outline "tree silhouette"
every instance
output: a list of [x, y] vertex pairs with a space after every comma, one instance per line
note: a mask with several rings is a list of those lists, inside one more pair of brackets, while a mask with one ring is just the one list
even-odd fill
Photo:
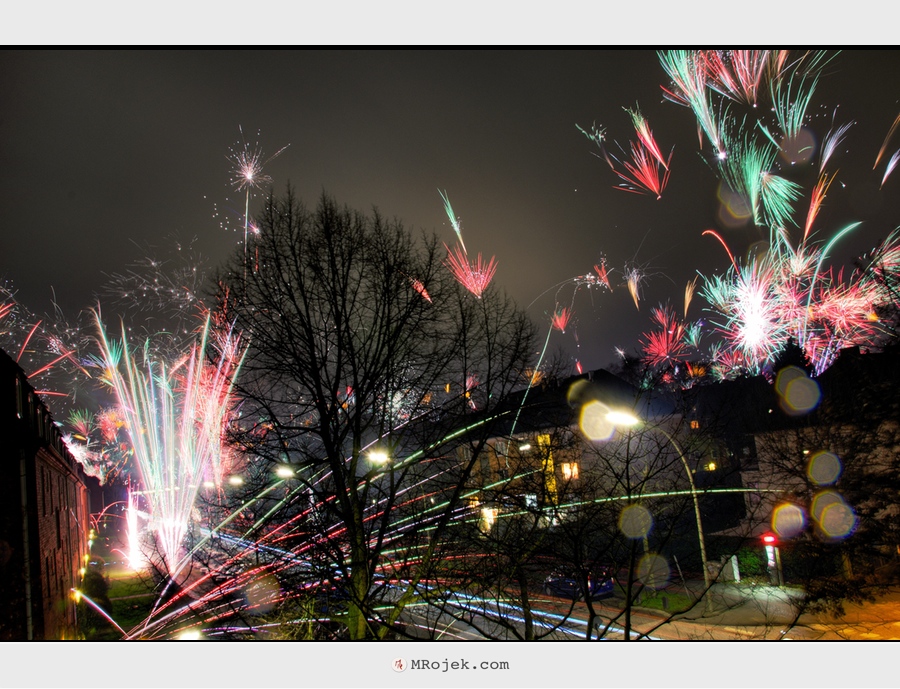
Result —
[[[245, 486], [231, 501], [244, 511], [241, 540], [288, 545], [261, 551], [263, 564], [270, 561], [284, 587], [310, 594], [299, 605], [310, 607], [309, 597], [326, 588], [339, 592], [340, 605], [332, 608], [350, 639], [384, 636], [416, 594], [416, 585], [433, 564], [438, 546], [461, 503], [464, 484], [485, 445], [486, 422], [514, 388], [523, 385], [521, 374], [533, 349], [534, 327], [513, 303], [493, 287], [477, 298], [464, 291], [442, 265], [441, 245], [434, 236], [414, 236], [398, 221], [387, 221], [376, 211], [364, 216], [323, 195], [314, 209], [308, 209], [289, 191], [282, 197], [270, 197], [257, 222], [258, 231], [246, 261], [241, 251], [220, 279], [219, 312], [222, 322], [234, 323], [251, 341], [235, 391], [241, 400], [241, 420], [231, 434], [247, 463]], [[468, 454], [454, 453], [464, 428]], [[382, 576], [401, 583], [393, 587], [378, 586]], [[278, 490], [271, 489], [274, 471], [281, 470]]]

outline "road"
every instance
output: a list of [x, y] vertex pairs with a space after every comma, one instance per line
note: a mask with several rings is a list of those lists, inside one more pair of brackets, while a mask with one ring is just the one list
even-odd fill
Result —
[[[448, 597], [442, 609], [423, 603], [410, 605], [401, 617], [409, 634], [422, 638], [483, 640], [487, 639], [510, 640], [525, 638], [525, 622], [521, 607], [511, 601], [491, 600], [458, 592]], [[660, 640], [742, 640], [754, 638], [778, 639], [784, 636], [785, 625], [728, 623], [721, 611], [706, 617], [705, 613], [687, 617], [633, 608], [631, 614], [631, 636], [635, 639]], [[586, 604], [542, 595], [534, 598], [531, 604], [535, 634], [540, 637], [553, 640], [586, 640], [588, 636], [588, 610]], [[597, 615], [591, 635], [592, 639], [617, 640], [625, 637], [623, 603], [619, 598], [592, 602]]]

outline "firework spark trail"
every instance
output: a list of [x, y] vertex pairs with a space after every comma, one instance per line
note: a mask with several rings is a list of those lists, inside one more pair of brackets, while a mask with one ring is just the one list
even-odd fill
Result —
[[114, 626], [121, 633], [123, 637], [127, 637], [127, 632], [119, 626], [111, 616], [98, 604], [80, 590], [73, 588], [69, 590], [74, 594], [76, 601], [84, 600], [88, 604], [98, 613]]
[[745, 197], [752, 211], [755, 225], [770, 227], [770, 244], [774, 242], [774, 228], [782, 227], [791, 221], [793, 210], [792, 202], [800, 198], [800, 187], [795, 183], [771, 172], [777, 153], [777, 148], [769, 143], [761, 145], [746, 136], [743, 140], [731, 142], [730, 154], [719, 166], [720, 172], [730, 187]]
[[62, 409], [81, 392], [83, 383], [91, 379], [91, 374], [86, 370], [80, 355], [86, 341], [79, 326], [67, 322], [58, 306], [54, 303], [55, 314], [38, 318], [16, 299], [15, 293], [10, 286], [0, 283], [0, 347], [12, 355], [28, 377], [37, 394], [64, 398], [55, 408], [57, 412]]
[[778, 326], [777, 305], [768, 297], [774, 271], [767, 261], [753, 261], [723, 278], [716, 276], [707, 280], [702, 292], [703, 296], [714, 306], [715, 310], [727, 318], [726, 323], [719, 323], [721, 333], [742, 357], [754, 361], [764, 361], [770, 357], [783, 340], [783, 329]]
[[[479, 299], [493, 278], [497, 268], [496, 257], [491, 257], [489, 261], [485, 262], [480, 252], [474, 263], [470, 263], [462, 236], [460, 221], [455, 215], [446, 192], [439, 190], [440, 195], [444, 203], [444, 208], [457, 236], [459, 244], [452, 250], [445, 244], [448, 256], [444, 263], [459, 283]], [[430, 297], [422, 284], [420, 289], [415, 280], [413, 286], [430, 302]]]
[[[445, 244], [448, 255], [444, 263], [458, 282], [476, 297], [480, 298], [494, 277], [497, 267], [496, 257], [491, 257], [486, 263], [481, 253], [479, 253], [474, 263], [470, 263], [462, 236], [460, 223], [453, 211], [446, 192], [439, 190], [444, 206], [445, 211], [457, 236], [459, 244], [452, 250]], [[422, 290], [418, 290], [414, 282], [414, 287], [430, 301], [430, 298], [422, 285]]]
[[409, 279], [412, 287], [417, 292], [427, 301], [430, 303], [433, 303], [432, 299], [430, 295], [421, 280], [414, 278], [410, 277]]
[[856, 123], [851, 122], [842, 125], [836, 129], [830, 129], [823, 141], [821, 149], [821, 157], [819, 169], [820, 173], [823, 172], [827, 164], [837, 149], [843, 142], [849, 129]]
[[289, 143], [267, 158], [258, 143], [251, 145], [246, 141], [241, 125], [239, 128], [242, 140], [232, 148], [225, 158], [233, 165], [231, 185], [240, 191], [253, 189], [257, 190], [272, 182], [272, 178], [263, 173], [263, 167], [283, 153], [290, 145]]
[[208, 260], [196, 249], [196, 238], [186, 242], [173, 235], [166, 239], [167, 249], [162, 251], [154, 247], [136, 245], [144, 256], [127, 266], [126, 270], [109, 274], [100, 294], [104, 304], [110, 303], [122, 310], [127, 320], [140, 325], [147, 334], [162, 330], [188, 335], [193, 331], [198, 312], [203, 310], [203, 293], [207, 286], [210, 266]]
[[808, 107], [818, 82], [818, 75], [814, 74], [810, 77], [805, 73], [799, 75], [798, 82], [795, 87], [794, 77], [798, 75], [793, 74], [786, 80], [780, 78], [770, 81], [771, 86], [775, 116], [783, 132], [788, 139], [793, 139], [798, 135], [805, 120]]
[[38, 320], [30, 330], [24, 340], [18, 354], [16, 358], [16, 363], [20, 362], [22, 356], [29, 344], [33, 335], [42, 322], [41, 320]]
[[800, 198], [802, 194], [800, 185], [783, 177], [765, 171], [761, 176], [760, 183], [761, 197], [769, 228], [782, 228], [789, 223], [793, 223], [793, 208], [792, 203]]
[[[667, 162], [663, 163], [665, 172], [660, 174], [660, 163], [653, 158], [653, 154], [640, 143], [631, 142], [631, 160], [623, 161], [611, 155], [606, 159], [611, 168], [625, 183], [614, 188], [633, 193], [655, 195], [657, 200], [661, 199], [662, 193], [667, 185], [670, 175], [668, 164], [671, 160], [671, 153]], [[617, 169], [613, 161], [623, 166], [624, 171]]]
[[696, 290], [696, 287], [699, 276], [696, 276], [686, 283], [684, 295], [684, 317], [687, 318], [687, 314], [694, 295]]
[[803, 242], [806, 242], [813, 224], [820, 210], [826, 196], [827, 192], [835, 177], [833, 176], [829, 179], [827, 175], [822, 174], [813, 190], [803, 236]]
[[[816, 239], [814, 229], [827, 194], [836, 174], [824, 171], [853, 123], [832, 126], [822, 140], [817, 180], [811, 192], [805, 219], [798, 223], [794, 218], [794, 204], [802, 195], [802, 187], [778, 172], [777, 155], [785, 142], [797, 137], [809, 118], [807, 112], [822, 73], [833, 57], [824, 51], [809, 51], [794, 59], [785, 50], [769, 55], [767, 68], [762, 70], [763, 55], [709, 52], [668, 51], [659, 53], [661, 64], [674, 83], [671, 89], [663, 89], [672, 101], [692, 108], [700, 128], [717, 149], [719, 161], [714, 167], [729, 187], [747, 199], [755, 224], [769, 230], [768, 253], [742, 266], [719, 234], [711, 230], [702, 233], [716, 237], [727, 251], [732, 266], [724, 277], [705, 278], [704, 294], [717, 316], [715, 323], [724, 339], [712, 353], [721, 371], [738, 369], [759, 373], [772, 361], [780, 343], [790, 334], [803, 348], [818, 373], [825, 369], [843, 346], [871, 343], [878, 336], [876, 276], [870, 278], [865, 271], [854, 274], [846, 284], [823, 265], [835, 243], [859, 224], [853, 224], [824, 239]], [[772, 129], [760, 119], [769, 109], [754, 110], [755, 121], [747, 114], [735, 117], [724, 103], [715, 104], [714, 97], [751, 102], [751, 90], [742, 90], [741, 81], [731, 70], [739, 60], [751, 67], [749, 84], [765, 73], [777, 129]], [[875, 167], [880, 163], [900, 120], [896, 118], [877, 157]], [[803, 228], [799, 240], [794, 243], [788, 230], [791, 226]], [[900, 161], [900, 153], [888, 165], [881, 185]], [[763, 91], [754, 90], [757, 101]], [[883, 251], [892, 253], [890, 242]]]
[[891, 157], [886, 167], [879, 189], [883, 188], [884, 185], [890, 175], [900, 160], [900, 150], [897, 150]]
[[181, 547], [197, 491], [206, 474], [218, 461], [221, 440], [222, 416], [230, 412], [229, 399], [233, 377], [237, 374], [241, 361], [235, 358], [239, 349], [221, 350], [218, 365], [210, 364], [206, 357], [209, 334], [209, 319], [203, 329], [200, 338], [182, 360], [171, 367], [151, 355], [149, 340], [145, 343], [140, 361], [130, 353], [124, 326], [121, 342], [113, 342], [108, 338], [99, 314], [95, 312], [106, 382], [113, 388], [124, 417], [144, 488], [143, 494], [149, 505], [159, 543], [169, 571], [174, 574], [182, 564]]
[[607, 271], [607, 266], [605, 258], [601, 260], [600, 265], [595, 265], [594, 268], [597, 277], [600, 283], [604, 286], [611, 292], [612, 290]]
[[669, 165], [669, 161], [663, 155], [649, 127], [649, 124], [636, 105], [635, 109], [626, 109], [630, 116], [641, 146], [652, 154], [655, 159], [668, 171]]
[[740, 50], [722, 51], [710, 50], [703, 52], [705, 67], [710, 85], [720, 93], [734, 100], [752, 105], [756, 105], [763, 80], [773, 61], [773, 51], [763, 50]]
[[129, 487], [127, 495], [126, 518], [126, 542], [128, 546], [128, 550], [126, 557], [130, 567], [134, 570], [138, 570], [143, 569], [146, 561], [140, 545], [140, 536], [138, 497]]
[[637, 267], [631, 267], [625, 270], [626, 285], [635, 305], [638, 310], [640, 309], [639, 302], [640, 298], [641, 284], [644, 278], [643, 274]]
[[698, 123], [698, 130], [704, 133], [716, 152], [716, 156], [722, 161], [727, 155], [725, 138], [721, 129], [720, 118], [716, 113], [707, 92], [707, 75], [703, 60], [697, 54], [684, 50], [660, 51], [658, 54], [662, 67], [674, 84], [671, 89], [662, 88], [665, 97], [673, 102], [689, 107], [693, 112]]
[[577, 129], [596, 145], [600, 151], [599, 157], [605, 160], [612, 170], [624, 183], [613, 188], [633, 193], [655, 195], [659, 200], [668, 182], [670, 172], [669, 168], [673, 151], [669, 155], [668, 159], [663, 156], [646, 120], [637, 108], [633, 110], [625, 108], [632, 120], [638, 139], [630, 142], [630, 159], [623, 160], [609, 153], [603, 143], [605, 139], [605, 130], [594, 125], [590, 132], [577, 125]]
[[889, 130], [881, 147], [877, 155], [873, 166], [873, 170], [876, 169], [881, 159], [887, 150], [889, 142], [896, 130], [900, 124], [900, 114], [898, 114]]
[[455, 232], [464, 254], [466, 249], [462, 235], [460, 219], [455, 214], [450, 203], [449, 198], [446, 191], [439, 190], [439, 193], [444, 203], [445, 212]]

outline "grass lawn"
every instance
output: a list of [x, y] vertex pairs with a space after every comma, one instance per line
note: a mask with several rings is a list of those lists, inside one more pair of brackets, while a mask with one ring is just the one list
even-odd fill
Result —
[[[152, 584], [146, 575], [137, 574], [126, 570], [115, 570], [108, 573], [109, 588], [108, 595], [112, 604], [111, 617], [119, 626], [128, 631], [145, 620], [150, 613], [156, 600], [156, 594], [152, 588]], [[106, 624], [88, 636], [88, 640], [117, 640], [121, 638], [122, 634], [111, 625]]]
[[656, 591], [651, 593], [647, 593], [642, 595], [638, 604], [640, 607], [657, 609], [672, 613], [682, 612], [690, 608], [694, 601], [687, 595], [683, 593], [664, 591]]

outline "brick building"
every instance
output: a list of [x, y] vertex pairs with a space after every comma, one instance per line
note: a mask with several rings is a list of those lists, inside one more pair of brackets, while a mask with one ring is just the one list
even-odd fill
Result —
[[89, 482], [96, 480], [86, 476], [81, 466], [67, 450], [46, 406], [29, 383], [22, 369], [4, 352], [0, 351], [0, 469], [0, 623], [0, 640], [64, 639], [77, 637], [77, 619], [72, 590], [80, 585], [82, 568], [88, 555], [90, 526]]

